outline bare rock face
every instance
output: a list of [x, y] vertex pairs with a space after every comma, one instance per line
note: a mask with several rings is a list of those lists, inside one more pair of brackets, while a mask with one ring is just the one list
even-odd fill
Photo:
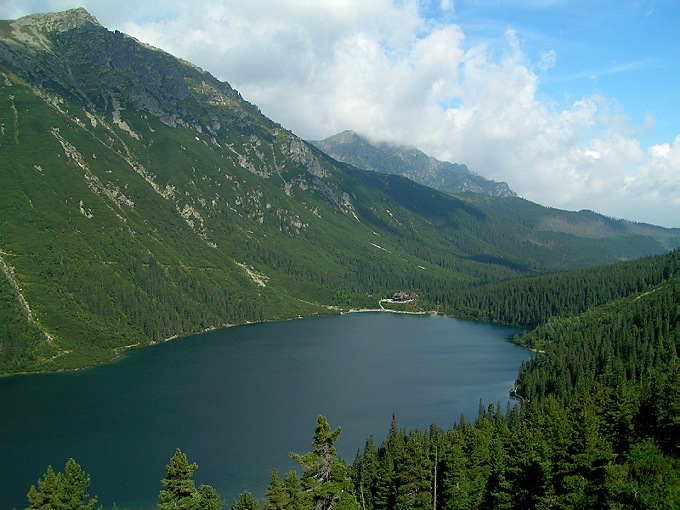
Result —
[[290, 142], [289, 147], [291, 159], [304, 165], [310, 174], [319, 178], [328, 177], [329, 174], [327, 170], [322, 167], [319, 161], [306, 144], [298, 139], [292, 139]]
[[[144, 110], [171, 126], [194, 126], [201, 130], [215, 131], [214, 126], [220, 126], [243, 117], [242, 107], [258, 112], [256, 108], [244, 101], [229, 84], [219, 81], [201, 69], [117, 31], [109, 31], [83, 8], [56, 13], [30, 15], [11, 22], [9, 33], [0, 33], [0, 57], [13, 63], [20, 77], [40, 92], [56, 92], [62, 96], [72, 95], [96, 112], [108, 112], [116, 109], [116, 105]], [[59, 59], [51, 58], [49, 54], [59, 54]]]

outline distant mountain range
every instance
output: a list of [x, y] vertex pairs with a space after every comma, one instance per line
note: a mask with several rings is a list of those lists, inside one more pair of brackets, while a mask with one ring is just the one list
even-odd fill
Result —
[[[546, 208], [501, 192], [453, 194], [428, 187], [400, 175], [387, 175], [338, 161], [265, 116], [234, 89], [195, 66], [119, 32], [108, 31], [82, 8], [53, 14], [39, 14], [0, 23], [0, 345], [0, 373], [75, 368], [110, 359], [126, 346], [141, 345], [229, 324], [282, 319], [377, 306], [378, 299], [402, 292], [419, 294], [418, 307], [440, 310], [443, 297], [460, 289], [521, 276], [608, 263], [658, 253], [680, 246], [680, 231], [609, 219], [591, 212], [572, 213]], [[469, 172], [458, 172], [472, 183], [493, 185]], [[417, 152], [404, 151], [404, 161], [423, 159]]]
[[373, 143], [363, 136], [349, 130], [312, 143], [337, 160], [362, 168], [387, 174], [400, 175], [427, 186], [444, 191], [456, 193], [474, 192], [500, 197], [518, 196], [505, 183], [489, 180], [469, 170], [466, 165], [440, 161], [415, 148], [386, 143]]

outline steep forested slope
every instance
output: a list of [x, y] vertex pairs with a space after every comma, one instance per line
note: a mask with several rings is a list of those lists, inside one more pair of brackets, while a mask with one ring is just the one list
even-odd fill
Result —
[[546, 323], [551, 317], [580, 314], [598, 305], [654, 288], [677, 272], [680, 254], [677, 250], [666, 255], [650, 257], [609, 266], [516, 279], [499, 283], [449, 291], [434, 297], [444, 310], [459, 316], [526, 327], [534, 327]]

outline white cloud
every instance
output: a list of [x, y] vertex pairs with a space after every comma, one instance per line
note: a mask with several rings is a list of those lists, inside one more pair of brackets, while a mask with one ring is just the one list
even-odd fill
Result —
[[551, 68], [555, 67], [557, 59], [557, 54], [554, 50], [550, 50], [541, 52], [539, 61], [536, 67], [541, 71], [545, 73]]
[[666, 143], [664, 144], [660, 144], [650, 147], [649, 151], [651, 158], [661, 158], [668, 157], [670, 154], [671, 148], [670, 144]]
[[[532, 201], [566, 209], [592, 209], [607, 215], [680, 227], [680, 140], [664, 141], [646, 149], [637, 141], [645, 125], [635, 127], [617, 102], [596, 93], [576, 99], [568, 108], [557, 109], [556, 102], [540, 93], [540, 77], [559, 65], [556, 52], [547, 48], [533, 64], [524, 53], [513, 28], [506, 31], [501, 46], [467, 42], [464, 28], [455, 24], [454, 2], [443, 0], [428, 5], [443, 12], [442, 18], [422, 15], [419, 0], [324, 0], [202, 0], [199, 8], [190, 0], [167, 2], [122, 0], [114, 4], [93, 0], [82, 2], [104, 25], [130, 33], [137, 38], [193, 62], [234, 86], [267, 115], [307, 139], [322, 138], [348, 128], [372, 137], [415, 145], [436, 157], [462, 163], [486, 177], [508, 182], [511, 188]], [[122, 17], [128, 7], [135, 17]], [[152, 15], [157, 7], [160, 17]]]

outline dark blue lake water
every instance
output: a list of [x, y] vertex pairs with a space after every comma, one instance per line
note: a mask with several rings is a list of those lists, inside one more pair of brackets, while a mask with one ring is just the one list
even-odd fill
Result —
[[351, 463], [357, 450], [362, 449], [369, 434], [379, 443], [388, 433], [393, 412], [400, 427], [425, 430], [432, 422], [447, 430], [462, 416], [476, 418], [479, 402], [505, 405], [521, 361], [529, 359], [530, 353], [506, 341], [516, 330], [496, 325], [457, 320], [440, 316], [395, 314], [375, 312], [233, 327], [131, 351], [117, 362], [78, 372], [21, 376], [0, 379], [0, 508], [26, 508], [26, 492], [44, 473], [49, 463], [60, 472], [71, 456], [92, 476], [90, 490], [108, 510], [115, 501], [120, 509], [155, 508], [167, 462], [178, 447], [200, 466], [194, 476], [196, 483], [214, 485], [229, 505], [245, 489], [261, 497], [274, 467], [282, 474], [297, 467], [288, 457], [289, 452], [309, 452], [317, 415], [326, 415], [332, 428], [343, 427], [336, 446], [341, 457]]

